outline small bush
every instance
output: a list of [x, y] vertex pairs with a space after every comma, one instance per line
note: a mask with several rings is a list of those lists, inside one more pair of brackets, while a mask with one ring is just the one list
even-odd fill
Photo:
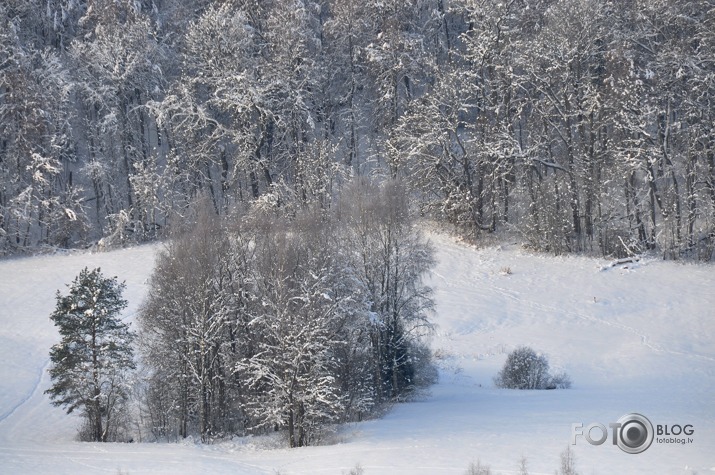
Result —
[[560, 475], [578, 475], [575, 466], [575, 456], [573, 452], [568, 445], [567, 447], [561, 454], [561, 466]]
[[532, 348], [523, 346], [516, 349], [509, 354], [503, 368], [494, 380], [495, 385], [500, 388], [515, 389], [545, 389], [568, 388], [571, 386], [571, 380], [565, 373], [561, 372], [554, 376], [549, 375], [549, 364], [547, 358], [543, 355], [537, 354]]
[[480, 461], [475, 462], [477, 463], [472, 462], [465, 473], [465, 475], [491, 475], [491, 471], [489, 466], [485, 466], [481, 465]]
[[360, 464], [358, 463], [355, 467], [348, 472], [347, 471], [347, 475], [364, 475], [364, 470]]
[[519, 461], [519, 475], [529, 475], [527, 465], [527, 459], [523, 454]]
[[554, 375], [550, 378], [550, 382], [547, 389], [569, 389], [572, 384], [570, 377], [566, 373], [562, 371]]

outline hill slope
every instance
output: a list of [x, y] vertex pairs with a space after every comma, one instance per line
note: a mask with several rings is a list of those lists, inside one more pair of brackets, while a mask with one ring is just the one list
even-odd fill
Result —
[[[56, 290], [63, 288], [84, 266], [101, 266], [105, 274], [127, 281], [127, 319], [131, 320], [144, 294], [156, 247], [147, 246], [99, 254], [80, 253], [0, 261], [0, 466], [4, 473], [141, 473], [341, 474], [360, 463], [366, 474], [463, 474], [470, 462], [479, 460], [501, 474], [517, 473], [518, 459], [526, 456], [530, 474], [551, 473], [559, 466], [559, 455], [571, 441], [571, 423], [614, 422], [625, 413], [640, 412], [656, 424], [693, 424], [692, 445], [654, 443], [645, 453], [630, 456], [609, 443], [592, 447], [581, 437], [575, 447], [577, 469], [582, 473], [674, 474], [715, 471], [715, 353], [715, 267], [646, 260], [634, 265], [607, 267], [605, 261], [579, 257], [557, 258], [532, 254], [511, 246], [478, 250], [433, 233], [439, 262], [431, 279], [437, 300], [436, 331], [431, 344], [439, 358], [440, 382], [418, 401], [398, 405], [383, 419], [350, 425], [337, 434], [335, 445], [297, 449], [270, 448], [278, 443], [272, 438], [242, 438], [210, 447], [187, 441], [180, 444], [94, 444], [73, 442], [78, 420], [51, 406], [43, 391], [49, 387], [47, 350], [59, 338], [49, 319]], [[552, 367], [566, 370], [575, 382], [571, 390], [526, 392], [495, 389], [492, 382], [510, 350], [524, 343], [548, 354]]]

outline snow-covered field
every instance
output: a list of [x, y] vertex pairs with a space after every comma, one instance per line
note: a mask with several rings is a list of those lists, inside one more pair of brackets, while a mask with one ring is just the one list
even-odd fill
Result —
[[[649, 260], [605, 269], [606, 261], [580, 257], [557, 258], [533, 254], [510, 245], [476, 250], [434, 233], [439, 263], [432, 277], [437, 305], [436, 332], [431, 344], [440, 358], [440, 382], [416, 402], [398, 405], [382, 419], [347, 426], [336, 436], [334, 445], [296, 449], [275, 448], [275, 441], [264, 438], [244, 438], [206, 447], [189, 441], [178, 444], [99, 444], [74, 442], [78, 420], [51, 406], [43, 391], [49, 387], [48, 349], [59, 338], [49, 318], [55, 302], [54, 295], [84, 267], [101, 267], [104, 273], [127, 281], [128, 319], [132, 318], [143, 297], [157, 247], [146, 246], [100, 254], [76, 253], [0, 261], [0, 474], [47, 474], [122, 473], [343, 474], [360, 464], [366, 474], [463, 474], [472, 461], [491, 466], [492, 473], [517, 474], [520, 457], [526, 457], [530, 474], [553, 474], [560, 464], [559, 454], [570, 444], [573, 423], [609, 425], [628, 412], [642, 413], [656, 425], [693, 424], [692, 444], [655, 443], [642, 454], [628, 455], [609, 442], [594, 447], [581, 438], [573, 448], [580, 474], [715, 474], [715, 266]], [[575, 382], [570, 390], [524, 392], [495, 389], [492, 382], [510, 350], [523, 343], [548, 354], [552, 367], [567, 371]]]

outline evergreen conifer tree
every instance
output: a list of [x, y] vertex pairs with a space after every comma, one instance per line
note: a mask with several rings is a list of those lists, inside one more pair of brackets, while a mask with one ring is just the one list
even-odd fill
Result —
[[105, 278], [99, 269], [89, 270], [84, 268], [69, 287], [69, 295], [63, 296], [58, 290], [56, 308], [50, 317], [59, 330], [62, 340], [50, 349], [52, 387], [47, 391], [56, 406], [64, 406], [68, 414], [79, 408], [87, 419], [88, 439], [105, 442], [116, 438], [118, 416], [128, 397], [127, 377], [130, 370], [135, 368], [132, 346], [134, 335], [129, 329], [128, 325], [120, 320], [119, 315], [128, 303], [121, 296], [126, 285], [117, 282], [117, 278]]

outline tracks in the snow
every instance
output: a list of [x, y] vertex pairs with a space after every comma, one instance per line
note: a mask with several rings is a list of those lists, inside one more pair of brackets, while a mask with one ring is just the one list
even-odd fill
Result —
[[34, 382], [32, 389], [18, 402], [12, 407], [0, 415], [0, 424], [4, 423], [8, 419], [14, 415], [17, 411], [19, 409], [35, 396], [40, 389], [44, 375], [50, 364], [50, 360], [46, 359]]

